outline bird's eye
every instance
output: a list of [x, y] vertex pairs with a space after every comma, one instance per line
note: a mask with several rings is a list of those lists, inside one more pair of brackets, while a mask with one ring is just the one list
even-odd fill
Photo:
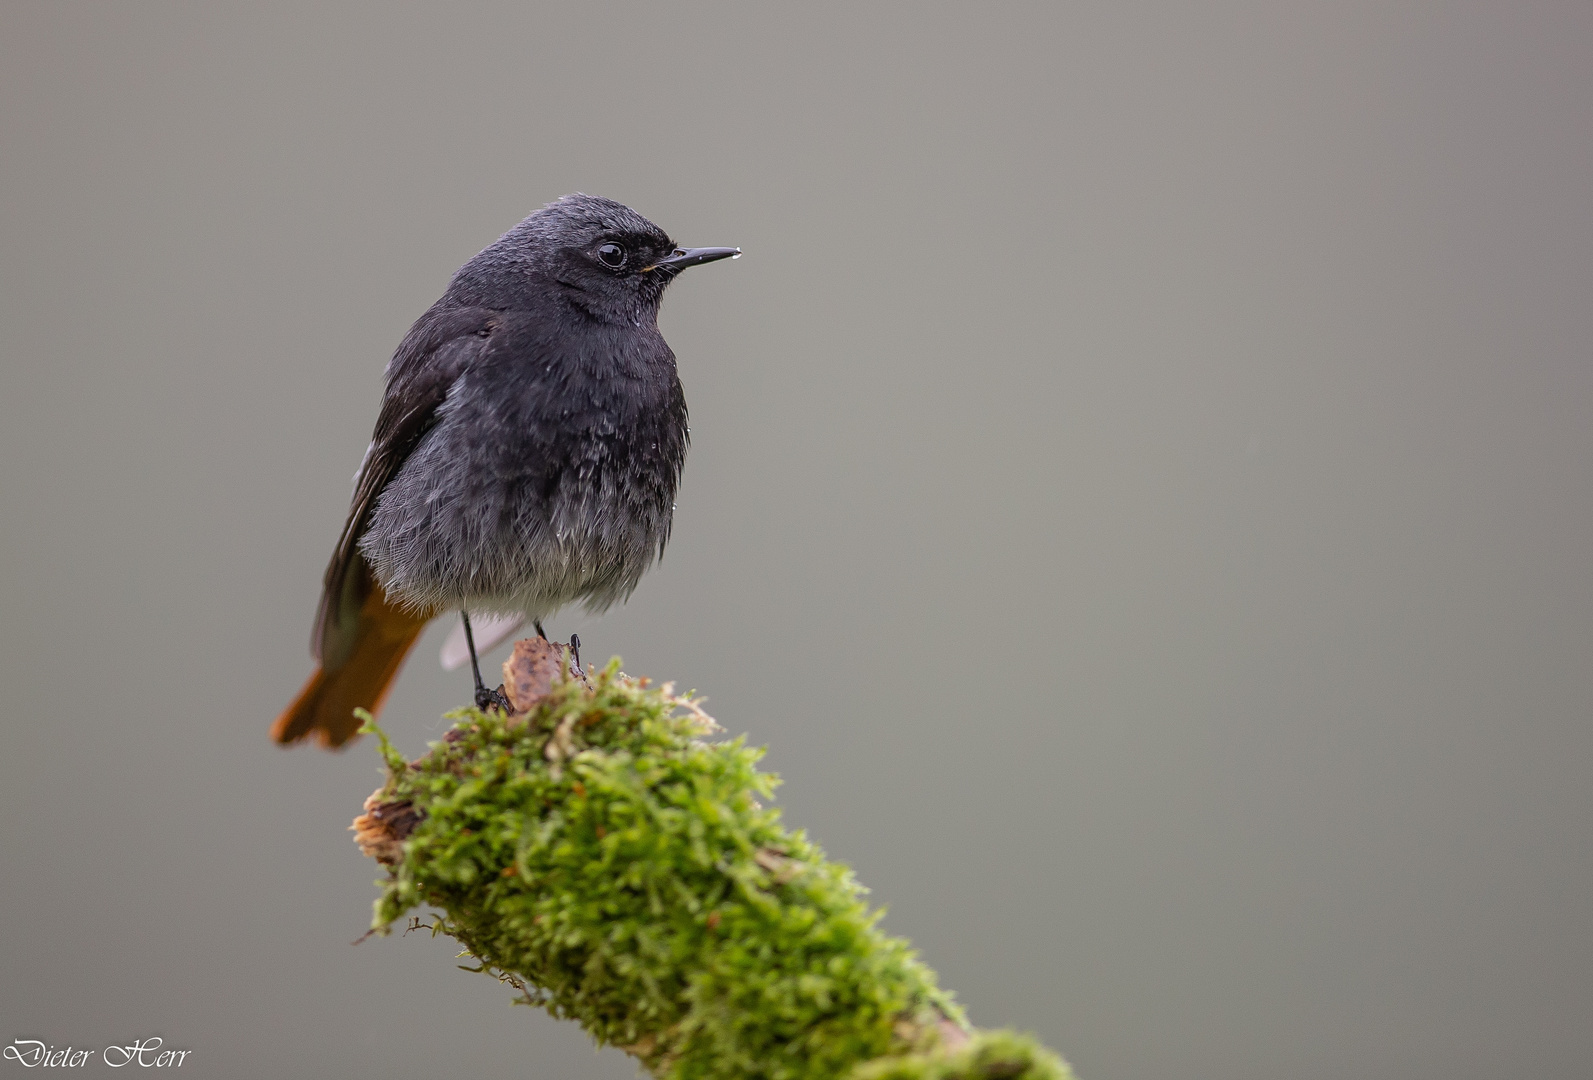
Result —
[[624, 247], [616, 243], [610, 242], [602, 245], [598, 248], [596, 253], [601, 262], [606, 266], [612, 269], [619, 269], [625, 265], [627, 258], [627, 253]]

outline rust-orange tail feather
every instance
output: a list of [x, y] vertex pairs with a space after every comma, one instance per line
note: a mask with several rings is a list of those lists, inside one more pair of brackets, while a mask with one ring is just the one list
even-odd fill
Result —
[[323, 747], [338, 748], [353, 737], [361, 724], [352, 711], [361, 707], [377, 715], [403, 663], [429, 619], [388, 603], [380, 587], [372, 588], [360, 610], [357, 637], [347, 660], [333, 672], [320, 666], [272, 726], [272, 739], [286, 746], [316, 734]]

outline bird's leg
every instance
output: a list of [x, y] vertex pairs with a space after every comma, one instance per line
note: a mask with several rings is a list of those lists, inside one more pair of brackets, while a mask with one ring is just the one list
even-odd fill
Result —
[[470, 656], [475, 688], [474, 700], [477, 708], [485, 711], [489, 706], [495, 707], [506, 714], [514, 711], [503, 691], [502, 684], [497, 690], [490, 690], [485, 686], [481, 674], [468, 613], [462, 610], [461, 615], [463, 627]]
[[574, 674], [579, 675], [583, 674], [580, 661], [580, 640], [578, 634], [572, 634], [569, 645], [573, 657], [574, 667]]
[[549, 640], [539, 620], [533, 620], [533, 625], [539, 637], [545, 641]]

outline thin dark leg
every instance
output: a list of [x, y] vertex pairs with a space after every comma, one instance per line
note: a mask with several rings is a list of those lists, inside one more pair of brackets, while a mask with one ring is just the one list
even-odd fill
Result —
[[484, 710], [490, 706], [494, 706], [506, 713], [513, 711], [501, 687], [496, 690], [487, 690], [481, 675], [470, 622], [467, 612], [461, 611], [464, 631], [470, 655], [475, 687], [475, 703], [477, 708]]
[[582, 670], [580, 660], [580, 640], [578, 634], [572, 634], [569, 646], [573, 656], [575, 674], [582, 674]]
[[548, 640], [545, 632], [539, 620], [533, 620], [533, 625], [539, 637], [545, 641]]
[[479, 664], [476, 651], [471, 624], [467, 612], [461, 611], [462, 624], [470, 656], [475, 686], [478, 697], [484, 688], [484, 684], [479, 668]]

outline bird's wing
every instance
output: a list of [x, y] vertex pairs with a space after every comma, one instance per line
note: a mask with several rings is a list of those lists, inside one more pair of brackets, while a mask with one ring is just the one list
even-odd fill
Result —
[[[527, 620], [523, 615], [500, 616], [487, 614], [476, 614], [471, 617], [474, 640], [478, 656], [483, 656], [518, 631]], [[461, 667], [470, 660], [469, 644], [465, 635], [462, 622], [456, 624], [441, 648], [439, 659], [444, 670], [452, 671]]]
[[499, 313], [489, 309], [472, 307], [433, 308], [414, 325], [388, 366], [386, 389], [373, 436], [355, 479], [355, 489], [346, 523], [323, 578], [323, 591], [312, 637], [311, 652], [328, 670], [339, 667], [354, 643], [360, 610], [375, 584], [356, 546], [379, 495], [436, 420], [437, 411], [458, 379], [481, 353], [497, 324]]

